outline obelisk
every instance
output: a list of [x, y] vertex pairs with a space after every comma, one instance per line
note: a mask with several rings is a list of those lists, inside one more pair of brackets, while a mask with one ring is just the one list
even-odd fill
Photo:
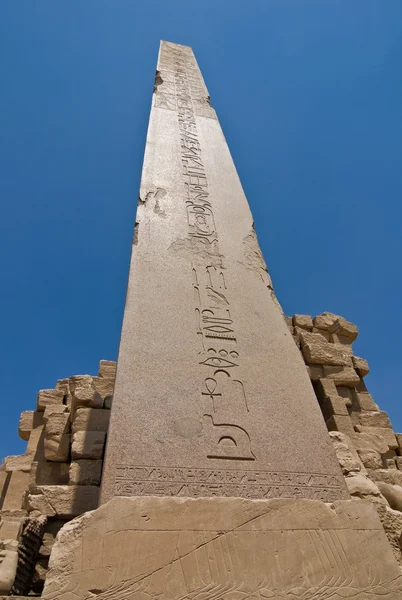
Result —
[[306, 498], [329, 501], [348, 497], [341, 472], [332, 450], [328, 434], [305, 367], [283, 317], [257, 241], [252, 215], [197, 62], [190, 47], [161, 41], [134, 232], [132, 256], [102, 486], [102, 503], [115, 496], [174, 496], [195, 497], [228, 496], [248, 498]]
[[292, 599], [309, 600], [346, 598], [400, 600], [402, 592], [402, 576], [373, 504], [349, 500], [341, 472], [333, 454], [328, 435], [304, 365], [275, 298], [254, 231], [252, 217], [228, 149], [192, 51], [188, 47], [161, 42], [135, 228], [132, 257], [102, 487], [102, 506], [69, 522], [60, 530], [52, 553], [42, 600], [179, 600]]

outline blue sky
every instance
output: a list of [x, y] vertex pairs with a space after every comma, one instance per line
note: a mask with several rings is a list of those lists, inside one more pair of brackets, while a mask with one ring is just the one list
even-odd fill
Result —
[[389, 413], [396, 429], [402, 432], [400, 326], [402, 282], [401, 192], [402, 110], [402, 3], [398, 0], [248, 0], [206, 0], [196, 4], [179, 0], [84, 0], [3, 0], [0, 5], [0, 194], [2, 210], [0, 243], [1, 293], [1, 363], [0, 457], [24, 451], [16, 430], [20, 411], [34, 408], [37, 390], [54, 386], [56, 380], [73, 374], [96, 373], [99, 359], [116, 359], [117, 355], [139, 182], [159, 39], [193, 46], [254, 214], [257, 234], [285, 314], [335, 312], [358, 324], [361, 332], [354, 353], [368, 359], [373, 372], [365, 380], [375, 400]]

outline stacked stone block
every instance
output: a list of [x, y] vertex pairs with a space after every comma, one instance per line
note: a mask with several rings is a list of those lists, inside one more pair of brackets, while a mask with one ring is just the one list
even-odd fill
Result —
[[[113, 394], [116, 366], [115, 362], [101, 360], [98, 376], [81, 375], [59, 380], [54, 389], [40, 390], [37, 397], [36, 410], [23, 412], [20, 419], [19, 436], [28, 443], [24, 455], [7, 457], [0, 469], [0, 545], [11, 547], [16, 555], [18, 543], [21, 556], [24, 533], [40, 519], [45, 518], [44, 532], [30, 590], [39, 594], [42, 589], [52, 546], [59, 529], [69, 520], [98, 506], [99, 490], [101, 477], [103, 456]], [[1, 579], [1, 565], [0, 561], [0, 583]]]
[[342, 317], [327, 312], [313, 318], [307, 315], [295, 315], [291, 318], [286, 317], [288, 326], [303, 357], [310, 377], [351, 496], [357, 499], [369, 500], [375, 504], [398, 561], [402, 565], [402, 435], [394, 432], [387, 414], [379, 408], [368, 391], [363, 378], [370, 372], [367, 361], [353, 354], [352, 344], [358, 334], [358, 328]]

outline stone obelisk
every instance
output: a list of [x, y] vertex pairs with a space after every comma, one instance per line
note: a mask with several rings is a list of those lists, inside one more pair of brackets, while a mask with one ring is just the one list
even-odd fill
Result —
[[135, 229], [132, 257], [103, 478], [101, 506], [76, 518], [61, 529], [53, 549], [42, 600], [227, 600], [254, 599], [337, 600], [341, 598], [399, 600], [402, 595], [402, 577], [373, 505], [344, 499], [348, 497], [310, 381], [277, 302], [257, 243], [250, 210], [191, 48], [162, 42], [159, 55]]
[[329, 501], [348, 496], [306, 369], [286, 325], [257, 242], [252, 215], [197, 62], [190, 47], [164, 42], [160, 46], [133, 241], [133, 248], [102, 487], [102, 502], [114, 496], [238, 496], [247, 498], [300, 497]]

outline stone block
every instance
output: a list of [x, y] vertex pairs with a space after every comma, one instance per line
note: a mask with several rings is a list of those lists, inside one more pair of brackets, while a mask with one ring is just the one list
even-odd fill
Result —
[[73, 405], [75, 409], [82, 407], [103, 408], [103, 400], [92, 384], [90, 385], [80, 385], [75, 386], [74, 390], [73, 401]]
[[385, 459], [385, 464], [388, 470], [389, 469], [397, 469], [397, 464], [396, 466], [395, 458], [388, 458], [390, 459]]
[[21, 439], [28, 441], [32, 429], [34, 424], [34, 411], [25, 411], [21, 413], [19, 423], [18, 429], [18, 433]]
[[29, 482], [29, 473], [24, 471], [17, 471], [7, 472], [2, 495], [2, 513], [3, 515], [5, 510], [21, 510], [22, 508], [25, 495]]
[[377, 485], [372, 481], [365, 475], [360, 473], [345, 478], [346, 484], [351, 495], [351, 496], [358, 497], [363, 499], [367, 499], [367, 497], [374, 496], [380, 499], [381, 493]]
[[[331, 365], [346, 365], [346, 361], [341, 348], [335, 345], [325, 341], [318, 341], [312, 342], [302, 344], [302, 350], [306, 363], [310, 364]], [[317, 336], [320, 334], [311, 334], [311, 336]]]
[[[346, 406], [352, 407], [353, 403], [353, 394], [354, 390], [351, 389], [353, 388], [342, 386], [336, 386], [336, 391], [339, 396], [343, 398]], [[332, 379], [331, 381], [335, 384]]]
[[337, 395], [336, 387], [333, 381], [331, 380], [322, 379], [315, 383], [314, 386], [324, 418], [327, 421], [333, 414], [338, 415], [349, 416], [348, 410], [347, 410], [344, 398]]
[[348, 321], [343, 317], [327, 312], [325, 312], [313, 319], [314, 325], [315, 327], [329, 331], [330, 333], [345, 337], [352, 341], [356, 339], [358, 335], [358, 330], [357, 326]]
[[311, 331], [313, 327], [313, 321], [311, 316], [307, 315], [294, 314], [293, 319], [293, 325], [307, 330]]
[[364, 378], [370, 371], [367, 360], [363, 359], [359, 357], [353, 356], [352, 359], [353, 365], [355, 369], [361, 378]]
[[38, 488], [40, 493], [35, 495], [29, 495], [28, 500], [29, 505], [40, 511], [42, 515], [66, 519], [69, 519], [88, 511], [94, 510], [98, 506], [99, 492], [99, 488], [95, 486], [87, 486], [81, 485], [79, 486], [69, 485], [67, 486], [42, 486]]
[[378, 482], [377, 485], [379, 489], [382, 494], [387, 500], [390, 507], [395, 510], [402, 512], [402, 487], [399, 485], [395, 485], [389, 484], [382, 482]]
[[381, 469], [383, 466], [382, 458], [380, 453], [373, 450], [364, 450], [362, 449], [357, 451], [364, 466], [368, 469]]
[[110, 410], [103, 409], [83, 408], [79, 408], [75, 414], [72, 426], [72, 432], [75, 433], [79, 431], [102, 431], [107, 433], [109, 425], [110, 414]]
[[46, 389], [44, 390], [40, 390], [37, 396], [37, 411], [43, 412], [47, 406], [54, 405], [63, 404], [64, 393], [62, 391], [55, 389]]
[[17, 540], [19, 536], [24, 518], [14, 519], [4, 518], [0, 518], [0, 540], [12, 539]]
[[402, 546], [402, 513], [398, 511], [394, 510], [387, 506], [376, 506], [379, 516], [392, 549], [397, 562], [402, 566], [402, 556], [401, 552]]
[[79, 459], [101, 459], [103, 455], [103, 451], [104, 447], [106, 434], [101, 431], [78, 431], [73, 434], [72, 451], [72, 457], [74, 460]]
[[357, 599], [382, 597], [396, 600], [402, 593], [402, 576], [375, 509], [369, 502], [337, 501], [330, 505], [306, 499], [250, 500], [235, 498], [205, 498], [141, 497], [132, 498], [116, 497], [92, 513], [80, 516], [61, 530], [54, 544], [42, 600], [84, 600], [95, 594], [105, 600], [124, 598], [136, 599], [162, 597], [177, 600], [185, 598], [271, 598], [343, 598], [352, 595]]
[[84, 460], [71, 461], [69, 473], [69, 483], [75, 485], [93, 485], [98, 486], [100, 485], [102, 469], [102, 460]]
[[353, 387], [359, 383], [360, 379], [355, 370], [351, 367], [331, 366], [327, 365], [323, 367], [324, 369], [324, 374], [325, 378], [334, 380], [335, 384], [340, 386]]
[[357, 473], [361, 471], [365, 472], [365, 471], [357, 453], [348, 437], [344, 434], [338, 431], [332, 431], [329, 433], [338, 461], [345, 476], [351, 473]]
[[105, 402], [105, 399], [113, 395], [115, 380], [110, 378], [102, 377], [93, 377], [93, 385], [96, 391], [101, 397]]
[[18, 544], [16, 540], [5, 540], [0, 542], [0, 594], [8, 595], [13, 585], [16, 573], [18, 560]]
[[115, 361], [101, 360], [99, 364], [99, 369], [98, 373], [99, 377], [111, 378], [114, 379], [116, 375], [117, 364]]
[[354, 431], [353, 425], [351, 421], [350, 416], [336, 415], [332, 415], [326, 422], [327, 427], [329, 431], [338, 431], [350, 436], [353, 435]]
[[50, 415], [47, 421], [45, 429], [44, 450], [44, 455], [47, 461], [62, 462], [68, 462], [70, 451], [70, 437], [69, 433], [70, 427], [70, 413], [55, 413]]
[[357, 402], [359, 406], [361, 411], [379, 411], [379, 407], [378, 406], [374, 401], [372, 397], [369, 393], [365, 392], [356, 392], [356, 394]]
[[65, 462], [53, 462], [45, 460], [33, 462], [30, 475], [29, 488], [31, 491], [38, 486], [45, 485], [66, 485], [69, 481], [69, 463]]
[[383, 455], [388, 452], [389, 448], [383, 437], [374, 431], [361, 433], [355, 432], [351, 437], [352, 442], [357, 451], [373, 450], [377, 452], [381, 455]]
[[311, 380], [312, 381], [316, 381], [324, 377], [324, 370], [322, 366], [320, 365], [307, 365], [307, 372]]
[[392, 429], [385, 428], [379, 427], [373, 427], [361, 426], [357, 425], [356, 430], [361, 433], [374, 433], [381, 437], [388, 446], [389, 449], [394, 449], [398, 448], [398, 443], [396, 439], [395, 435]]
[[47, 461], [59, 462], [64, 463], [69, 460], [70, 450], [70, 434], [62, 434], [57, 436], [51, 437], [45, 437], [44, 444], [44, 455]]
[[402, 486], [402, 472], [398, 470], [394, 469], [378, 469], [376, 470], [368, 470], [368, 474], [373, 481], [378, 482], [382, 482], [394, 485]]
[[58, 404], [60, 405], [53, 405], [47, 406], [44, 412], [43, 413], [43, 419], [46, 424], [50, 418], [54, 415], [59, 414], [64, 414], [68, 413], [68, 408], [67, 406], [63, 404]]
[[395, 457], [395, 462], [397, 466], [398, 469], [402, 471], [402, 457], [398, 456]]
[[359, 418], [360, 423], [362, 426], [384, 428], [388, 428], [392, 429], [392, 425], [386, 412], [382, 411], [378, 411], [374, 412], [366, 412], [360, 413]]
[[312, 332], [314, 333], [318, 333], [322, 336], [329, 342], [331, 341], [331, 334], [327, 331], [323, 329], [320, 329], [314, 326], [313, 327]]
[[5, 469], [6, 472], [19, 471], [29, 472], [31, 468], [32, 460], [32, 456], [24, 454], [20, 455], [13, 456], [13, 455], [9, 456], [4, 459]]

